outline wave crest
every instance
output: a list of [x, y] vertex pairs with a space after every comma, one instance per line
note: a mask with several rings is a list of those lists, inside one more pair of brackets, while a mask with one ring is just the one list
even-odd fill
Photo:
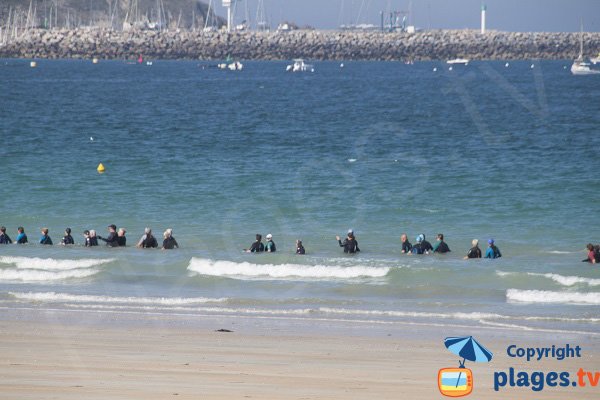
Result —
[[569, 292], [560, 292], [536, 290], [529, 290], [507, 289], [506, 296], [508, 301], [528, 303], [551, 303], [572, 304], [595, 305], [600, 304], [600, 293], [595, 292], [591, 293]]
[[286, 264], [277, 265], [271, 264], [255, 264], [247, 262], [238, 263], [229, 261], [218, 261], [196, 258], [192, 258], [188, 266], [188, 270], [202, 275], [250, 278], [257, 278], [262, 277], [274, 279], [296, 278], [321, 279], [342, 279], [365, 278], [378, 278], [386, 276], [391, 268], [387, 267], [350, 266], [346, 267], [338, 266]]

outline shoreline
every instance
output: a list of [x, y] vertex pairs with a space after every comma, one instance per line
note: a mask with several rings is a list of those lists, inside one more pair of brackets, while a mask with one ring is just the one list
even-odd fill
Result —
[[[98, 28], [35, 30], [26, 31], [17, 38], [0, 44], [0, 58], [40, 58], [55, 59], [59, 58], [88, 59], [136, 59], [140, 53], [151, 59], [221, 60], [228, 57], [244, 60], [287, 60], [297, 58], [316, 60], [392, 61], [405, 60], [420, 61], [453, 59], [458, 57], [478, 60], [574, 59], [579, 51], [580, 33], [528, 32], [512, 32], [490, 31], [485, 35], [473, 30], [443, 30], [421, 31], [411, 34], [407, 33], [301, 30], [286, 32], [234, 32], [154, 31], [150, 30], [120, 31]], [[584, 37], [584, 55], [593, 57], [600, 52], [600, 32], [585, 32]]]
[[[293, 324], [282, 330], [258, 325], [253, 317], [235, 321], [235, 328], [207, 318], [203, 328], [169, 320], [158, 322], [150, 318], [143, 318], [133, 325], [113, 314], [108, 325], [87, 325], [91, 318], [67, 322], [55, 317], [42, 318], [34, 312], [26, 319], [0, 317], [1, 354], [0, 373], [3, 377], [1, 398], [133, 398], [163, 399], [167, 397], [224, 399], [229, 398], [294, 399], [322, 398], [335, 399], [394, 398], [402, 395], [407, 398], [440, 398], [435, 375], [440, 368], [457, 366], [457, 358], [443, 347], [443, 338], [460, 332], [432, 328], [417, 331], [402, 329], [396, 334], [381, 330], [378, 336], [348, 334], [347, 327], [324, 322], [319, 332], [298, 332]], [[597, 366], [598, 349], [593, 346], [593, 341], [575, 337], [540, 336], [534, 332], [520, 333], [513, 337], [505, 331], [461, 332], [474, 335], [494, 352], [495, 359], [490, 364], [468, 363], [475, 376], [474, 395], [479, 398], [498, 399], [514, 396], [526, 399], [545, 399], [574, 395], [581, 399], [591, 399], [597, 397], [597, 388], [551, 388], [538, 393], [527, 388], [508, 388], [495, 392], [492, 386], [493, 372], [507, 369], [551, 371], [559, 369], [573, 373], [579, 368], [594, 370]], [[513, 343], [520, 346], [582, 345], [582, 358], [532, 362], [506, 357], [506, 347]], [[221, 328], [228, 328], [234, 332], [215, 332]], [[342, 328], [347, 334], [341, 334], [334, 328]]]

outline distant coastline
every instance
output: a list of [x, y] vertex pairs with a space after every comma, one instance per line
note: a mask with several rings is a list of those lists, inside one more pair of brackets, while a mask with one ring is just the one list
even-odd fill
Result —
[[[152, 59], [176, 59], [219, 60], [229, 57], [245, 60], [284, 60], [296, 58], [304, 58], [314, 60], [445, 60], [460, 57], [476, 60], [557, 59], [574, 59], [579, 51], [580, 33], [557, 33], [551, 32], [529, 33], [491, 31], [483, 35], [473, 30], [437, 30], [407, 33], [305, 30], [286, 32], [212, 32], [133, 30], [128, 32], [97, 28], [80, 28], [76, 29], [32, 29], [7, 43], [0, 43], [0, 58], [63, 58], [86, 59], [96, 57], [100, 59], [135, 59], [140, 54]], [[586, 32], [584, 36], [584, 55], [595, 56], [600, 52], [600, 32]]]

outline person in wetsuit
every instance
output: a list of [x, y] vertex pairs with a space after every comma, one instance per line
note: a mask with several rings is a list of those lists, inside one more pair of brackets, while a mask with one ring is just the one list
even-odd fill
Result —
[[96, 235], [96, 231], [94, 230], [90, 230], [89, 233], [89, 246], [98, 246], [98, 238]]
[[124, 228], [120, 228], [118, 232], [117, 239], [117, 241], [120, 247], [125, 247], [126, 245], [126, 238], [125, 233], [126, 235], [126, 231]]
[[436, 240], [436, 244], [433, 248], [433, 252], [443, 254], [451, 251], [448, 246], [444, 241], [444, 235], [440, 233], [437, 236]]
[[109, 234], [107, 238], [104, 238], [100, 236], [96, 237], [100, 240], [104, 241], [108, 247], [119, 247], [119, 244], [118, 237], [116, 229], [116, 225], [112, 224], [108, 226], [108, 228]]
[[43, 245], [53, 245], [53, 243], [51, 239], [48, 235], [49, 229], [47, 228], [42, 228], [41, 231], [42, 237], [41, 235], [39, 243]]
[[12, 244], [12, 240], [11, 239], [6, 233], [6, 229], [3, 225], [1, 228], [0, 226], [0, 244]]
[[136, 247], [141, 248], [154, 248], [158, 247], [158, 243], [156, 238], [152, 235], [152, 231], [151, 228], [147, 227], [146, 226], [144, 235], [141, 237], [136, 246]]
[[422, 237], [421, 244], [422, 248], [425, 254], [429, 254], [429, 252], [433, 251], [433, 247], [430, 242], [427, 241], [425, 236], [426, 235], [422, 233], [420, 236]]
[[586, 247], [587, 251], [588, 251], [588, 255], [586, 259], [582, 260], [582, 262], [588, 262], [594, 264], [598, 263], [597, 258], [597, 250], [593, 244], [589, 243], [588, 243]]
[[472, 242], [472, 247], [468, 252], [464, 259], [482, 258], [482, 254], [481, 250], [478, 245], [478, 239], [473, 239]]
[[26, 233], [25, 235], [24, 228], [22, 227], [18, 227], [18, 234], [16, 238], [16, 243], [19, 244], [24, 244], [28, 243], [28, 239]]
[[172, 234], [172, 230], [173, 229], [169, 228], [164, 232], [163, 237], [164, 238], [162, 248], [163, 250], [179, 248], [177, 241], [175, 239]]
[[245, 250], [247, 252], [255, 253], [256, 252], [263, 252], [264, 250], [264, 245], [261, 241], [262, 239], [262, 235], [260, 234], [256, 234], [255, 238], [256, 238], [255, 242], [253, 242], [250, 248]]
[[412, 246], [411, 251], [409, 254], [413, 255], [414, 254], [420, 255], [425, 254], [425, 252], [423, 248], [422, 243], [423, 240], [422, 235], [418, 235], [415, 240], [415, 244]]
[[66, 228], [65, 231], [65, 236], [62, 238], [61, 245], [70, 245], [75, 243], [73, 238], [71, 235], [71, 228]]
[[338, 241], [339, 246], [344, 248], [344, 253], [353, 254], [359, 252], [360, 252], [360, 250], [358, 246], [358, 243], [354, 235], [354, 233], [352, 229], [351, 228], [348, 232], [347, 236], [343, 242], [341, 240], [339, 236], [336, 236], [336, 240]]
[[402, 249], [401, 252], [402, 254], [406, 254], [410, 253], [412, 249], [412, 245], [408, 240], [407, 236], [404, 232], [401, 236]]
[[276, 246], [272, 238], [272, 234], [267, 234], [266, 238], [267, 240], [266, 244], [265, 245], [265, 252], [276, 252]]
[[495, 247], [495, 243], [493, 239], [489, 239], [488, 242], [488, 248], [486, 251], [485, 258], [494, 259], [502, 257], [502, 255], [500, 251], [496, 245]]
[[305, 253], [305, 249], [302, 243], [302, 240], [298, 239], [296, 242], [296, 254], [304, 255]]

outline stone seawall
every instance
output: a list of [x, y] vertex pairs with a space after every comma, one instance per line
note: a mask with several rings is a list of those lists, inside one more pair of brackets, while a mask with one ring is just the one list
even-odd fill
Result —
[[[316, 60], [443, 60], [461, 57], [472, 59], [572, 59], [578, 55], [580, 33], [538, 33], [490, 32], [483, 35], [475, 31], [458, 30], [452, 31], [442, 30], [419, 32], [413, 34], [401, 33], [320, 31], [264, 32], [176, 32], [136, 31], [124, 32], [100, 29], [87, 29], [63, 30], [32, 30], [22, 34], [20, 38], [0, 45], [0, 58], [82, 58], [121, 59], [134, 58], [141, 54], [148, 58], [163, 59], [203, 59], [208, 60], [223, 59], [228, 56], [244, 60], [274, 60], [301, 58]], [[595, 57], [600, 51], [600, 33], [584, 33], [584, 54]]]

